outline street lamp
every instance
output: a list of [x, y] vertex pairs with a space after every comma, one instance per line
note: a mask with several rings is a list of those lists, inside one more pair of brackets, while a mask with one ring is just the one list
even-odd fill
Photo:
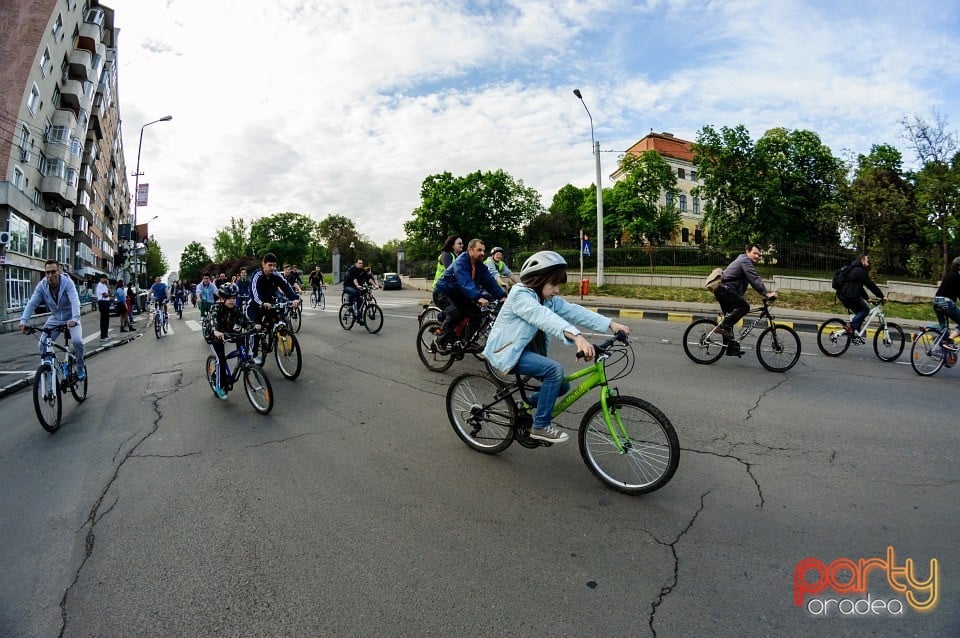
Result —
[[594, 139], [594, 133], [592, 117], [584, 101], [581, 93], [579, 89], [574, 89], [573, 93], [580, 100], [588, 114], [590, 120], [592, 147], [595, 158], [596, 174], [597, 220], [596, 245], [597, 267], [597, 286], [603, 286], [604, 253], [603, 250], [603, 206], [602, 193], [601, 168], [599, 142]]
[[[146, 127], [153, 124], [172, 120], [172, 115], [166, 115], [166, 116], [147, 123], [141, 126], [139, 139], [137, 161], [136, 170], [134, 174], [135, 178], [134, 208], [133, 223], [133, 230], [136, 235], [137, 231], [138, 199], [140, 169], [140, 161], [142, 148], [143, 132]], [[138, 288], [140, 284], [139, 271], [139, 267], [136, 273]], [[134, 248], [136, 245], [136, 236], [134, 242]]]

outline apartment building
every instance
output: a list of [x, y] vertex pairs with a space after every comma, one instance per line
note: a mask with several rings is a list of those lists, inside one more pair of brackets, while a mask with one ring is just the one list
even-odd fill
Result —
[[0, 241], [0, 279], [0, 319], [17, 318], [41, 276], [45, 259], [56, 259], [74, 278], [82, 292], [101, 272], [114, 276], [119, 223], [128, 219], [130, 201], [119, 116], [116, 63], [118, 30], [114, 25], [114, 10], [94, 0], [4, 0], [4, 18], [0, 22], [0, 128], [0, 164], [5, 168], [0, 183]]
[[[680, 191], [676, 202], [670, 193], [661, 193], [660, 205], [675, 204], [681, 215], [681, 227], [679, 233], [672, 238], [669, 244], [683, 246], [699, 246], [704, 242], [706, 231], [703, 219], [704, 202], [691, 192], [699, 184], [696, 167], [693, 163], [693, 142], [684, 140], [666, 132], [657, 133], [651, 132], [629, 148], [626, 152], [638, 156], [649, 150], [656, 151], [670, 166], [677, 177], [677, 186]], [[620, 176], [619, 170], [610, 176], [616, 181]]]

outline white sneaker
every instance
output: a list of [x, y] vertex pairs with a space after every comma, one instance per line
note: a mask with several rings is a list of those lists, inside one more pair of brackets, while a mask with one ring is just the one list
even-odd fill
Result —
[[263, 357], [259, 355], [257, 355], [253, 357], [253, 363], [258, 366], [262, 366], [263, 364]]
[[559, 443], [567, 441], [570, 437], [566, 433], [559, 430], [558, 428], [551, 424], [544, 428], [531, 428], [530, 433], [531, 438], [554, 443]]

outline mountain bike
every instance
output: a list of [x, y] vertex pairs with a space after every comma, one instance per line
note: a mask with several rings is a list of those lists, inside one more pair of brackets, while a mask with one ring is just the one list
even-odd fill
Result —
[[318, 289], [314, 289], [311, 293], [311, 302], [314, 309], [318, 308], [321, 310], [325, 310], [325, 297], [324, 290], [326, 286], [322, 286]]
[[875, 332], [873, 339], [874, 352], [879, 359], [886, 362], [896, 361], [905, 348], [905, 338], [903, 329], [897, 324], [886, 320], [883, 310], [883, 302], [879, 300], [871, 300], [873, 307], [865, 319], [859, 330], [855, 332], [848, 332], [846, 328], [847, 322], [837, 318], [826, 321], [819, 328], [817, 338], [819, 348], [824, 355], [834, 357], [842, 355], [851, 344], [860, 345], [866, 343], [865, 338], [869, 326], [875, 318], [879, 321], [879, 326]]
[[180, 297], [174, 296], [174, 308], [179, 320], [182, 320], [184, 300]]
[[169, 329], [169, 319], [165, 303], [155, 303], [154, 326], [155, 334], [157, 339], [161, 338], [161, 333], [166, 334]]
[[265, 363], [269, 354], [273, 352], [280, 372], [286, 378], [292, 380], [299, 376], [302, 366], [301, 348], [297, 337], [289, 328], [285, 320], [290, 306], [290, 302], [277, 302], [267, 312], [270, 318], [265, 313], [263, 328], [260, 332], [259, 353]]
[[356, 322], [365, 326], [369, 333], [374, 334], [380, 331], [383, 325], [383, 313], [372, 293], [373, 286], [363, 286], [360, 290], [360, 300], [356, 309], [348, 301], [343, 303], [339, 311], [339, 320], [343, 329], [350, 330]]
[[[271, 383], [265, 371], [254, 363], [253, 358], [245, 344], [250, 336], [254, 335], [258, 331], [252, 330], [243, 332], [231, 333], [225, 333], [224, 342], [235, 343], [235, 349], [226, 355], [227, 367], [225, 371], [225, 377], [221, 379], [222, 389], [228, 392], [232, 390], [234, 385], [242, 376], [245, 393], [252, 407], [261, 414], [266, 414], [270, 412], [273, 406], [274, 400]], [[212, 391], [214, 391], [217, 368], [217, 356], [211, 355], [207, 358], [205, 367], [206, 377]], [[231, 359], [235, 359], [235, 367], [231, 371], [229, 364]]]
[[[77, 377], [76, 357], [69, 346], [69, 329], [64, 326], [44, 328], [27, 327], [25, 334], [41, 333], [38, 339], [41, 345], [41, 363], [34, 374], [33, 399], [36, 414], [42, 427], [50, 433], [56, 432], [61, 425], [62, 409], [62, 395], [69, 390], [77, 403], [82, 403], [87, 397], [88, 380], [86, 373], [82, 380]], [[56, 344], [56, 334], [62, 329], [64, 333], [64, 346]], [[58, 361], [56, 351], [64, 352], [64, 357]]]
[[[767, 327], [759, 334], [755, 348], [759, 360], [765, 369], [776, 372], [785, 372], [796, 364], [800, 356], [800, 340], [795, 330], [788, 326], [777, 324], [770, 311], [774, 299], [764, 298], [763, 305], [750, 310], [744, 320], [744, 324], [739, 336], [739, 341], [725, 340], [718, 331], [718, 322], [711, 319], [699, 319], [692, 322], [683, 335], [683, 350], [691, 360], [699, 364], [713, 364], [725, 353], [732, 356], [742, 356], [743, 352], [739, 344], [759, 325], [764, 323]], [[759, 315], [748, 323], [746, 318], [754, 314]]]
[[[639, 398], [619, 395], [619, 389], [610, 387], [609, 383], [627, 376], [633, 370], [634, 354], [626, 335], [621, 332], [601, 344], [595, 345], [596, 358], [593, 364], [565, 377], [567, 382], [584, 379], [578, 386], [558, 401], [553, 411], [553, 417], [560, 415], [591, 390], [599, 387], [600, 399], [587, 409], [580, 423], [578, 439], [581, 457], [592, 473], [607, 486], [628, 494], [648, 493], [663, 487], [673, 476], [678, 467], [680, 450], [677, 434], [669, 419], [655, 406]], [[527, 400], [527, 386], [518, 374], [512, 383], [506, 384], [484, 373], [470, 372], [458, 376], [449, 387], [446, 397], [447, 414], [454, 431], [471, 448], [481, 453], [495, 454], [505, 450], [514, 441], [527, 448], [548, 447], [553, 444], [530, 437], [532, 409]], [[608, 376], [608, 366], [620, 366]]]
[[288, 318], [288, 322], [290, 327], [294, 333], [299, 333], [302, 323], [302, 304], [295, 308], [291, 307]]
[[950, 368], [957, 363], [957, 351], [943, 346], [950, 332], [947, 317], [938, 312], [938, 317], [941, 321], [939, 325], [930, 324], [925, 326], [915, 338], [912, 344], [910, 357], [911, 365], [916, 373], [922, 376], [932, 376], [944, 367]]

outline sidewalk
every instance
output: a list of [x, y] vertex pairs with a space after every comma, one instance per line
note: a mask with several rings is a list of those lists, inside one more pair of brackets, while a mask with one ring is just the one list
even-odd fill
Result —
[[[0, 399], [32, 383], [33, 372], [39, 364], [38, 340], [36, 335], [25, 335], [16, 330], [0, 333]], [[82, 313], [85, 349], [84, 356], [85, 360], [90, 360], [102, 352], [127, 343], [140, 336], [144, 327], [152, 327], [149, 313], [141, 313], [135, 316], [134, 332], [119, 332], [119, 317], [111, 316], [109, 332], [110, 340], [105, 342], [99, 341], [99, 317], [96, 312], [88, 311]], [[43, 325], [43, 320], [31, 321], [32, 325]]]

